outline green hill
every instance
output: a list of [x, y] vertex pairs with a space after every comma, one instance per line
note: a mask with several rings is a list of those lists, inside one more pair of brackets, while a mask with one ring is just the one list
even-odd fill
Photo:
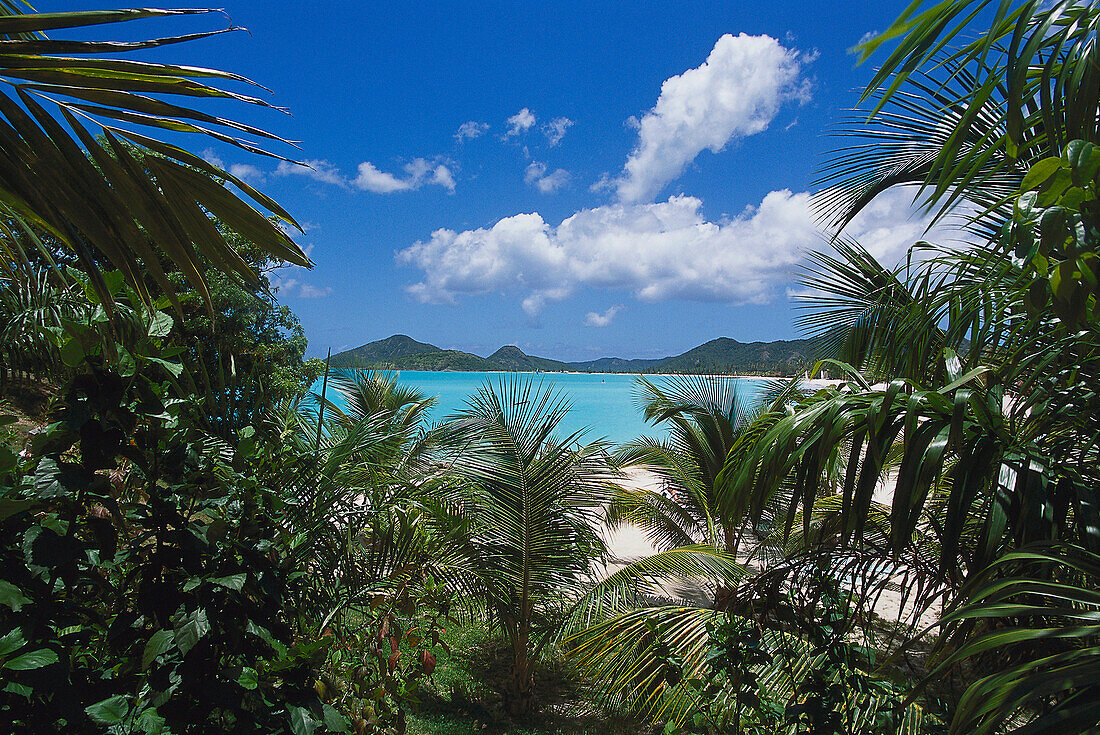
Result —
[[437, 348], [433, 351], [403, 356], [383, 361], [378, 361], [368, 367], [387, 370], [467, 371], [482, 372], [497, 371], [501, 369], [497, 364], [473, 354], [454, 350], [441, 350]]
[[811, 360], [812, 348], [810, 340], [801, 340], [742, 343], [729, 338], [717, 338], [677, 356], [664, 359], [656, 366], [658, 371], [665, 372], [718, 373], [752, 373], [763, 374], [797, 372], [808, 367]]
[[335, 367], [371, 367], [378, 363], [391, 361], [408, 356], [431, 352], [437, 352], [441, 351], [438, 347], [417, 341], [406, 335], [398, 334], [387, 338], [366, 344], [354, 349], [338, 353], [331, 358], [331, 365]]
[[570, 369], [582, 372], [633, 373], [648, 372], [652, 370], [666, 358], [654, 359], [626, 359], [615, 357], [606, 357], [588, 361], [569, 363]]
[[546, 372], [669, 373], [740, 373], [773, 375], [798, 373], [809, 365], [813, 355], [810, 340], [801, 340], [743, 343], [729, 338], [717, 338], [680, 355], [657, 359], [628, 359], [608, 357], [588, 361], [566, 362], [528, 355], [514, 345], [504, 346], [486, 358], [456, 350], [443, 350], [433, 345], [417, 341], [405, 335], [396, 335], [332, 356], [332, 365], [336, 367], [356, 367], [395, 370]]
[[498, 365], [497, 369], [502, 370], [520, 372], [562, 372], [574, 369], [567, 363], [550, 359], [526, 355], [517, 346], [509, 345], [500, 348], [486, 359], [494, 364]]

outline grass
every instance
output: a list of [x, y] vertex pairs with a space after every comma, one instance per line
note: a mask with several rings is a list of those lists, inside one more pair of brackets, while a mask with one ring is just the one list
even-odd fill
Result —
[[512, 721], [503, 710], [501, 694], [509, 673], [508, 651], [505, 645], [486, 622], [474, 620], [451, 626], [443, 637], [451, 652], [440, 652], [437, 667], [427, 687], [427, 695], [417, 709], [408, 717], [408, 734], [416, 735], [636, 735], [647, 732], [647, 728], [623, 713], [608, 711], [596, 700], [596, 690], [562, 657], [551, 651], [535, 671], [541, 711], [528, 722]]

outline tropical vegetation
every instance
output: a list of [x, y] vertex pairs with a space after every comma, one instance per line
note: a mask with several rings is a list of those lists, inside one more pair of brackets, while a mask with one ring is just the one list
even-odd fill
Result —
[[[834, 238], [809, 260], [802, 325], [816, 352], [814, 371], [841, 377], [816, 390], [778, 381], [750, 404], [729, 378], [701, 376], [637, 380], [642, 414], [666, 433], [616, 447], [562, 430], [569, 402], [533, 378], [501, 377], [470, 397], [465, 409], [432, 424], [433, 400], [384, 373], [305, 361], [305, 334], [264, 273], [285, 263], [310, 264], [286, 231], [296, 224], [274, 201], [172, 141], [196, 135], [272, 156], [240, 134], [287, 146], [276, 134], [195, 109], [206, 98], [267, 106], [224, 85], [249, 82], [228, 72], [120, 59], [116, 52], [194, 41], [233, 27], [123, 43], [55, 39], [66, 30], [160, 17], [182, 21], [208, 11], [142, 9], [37, 14], [0, 0], [0, 334], [0, 495], [0, 717], [16, 733], [391, 733], [531, 727], [574, 719], [575, 731], [656, 730], [672, 733], [1088, 733], [1100, 724], [1100, 424], [1100, 198], [1098, 8], [1088, 2], [914, 2], [889, 30], [858, 47], [866, 60], [887, 47], [844, 148], [825, 166], [817, 205]], [[883, 265], [841, 231], [880, 192], [907, 186], [934, 219], [963, 218], [967, 245], [915, 242], [904, 265]], [[633, 523], [653, 541], [654, 554], [624, 561], [609, 554], [607, 532]], [[384, 359], [443, 353], [406, 338], [378, 347]], [[659, 480], [654, 488], [632, 488], [625, 473], [643, 468]], [[18, 410], [15, 397], [48, 395], [33, 415]], [[538, 360], [505, 349], [498, 359]]]

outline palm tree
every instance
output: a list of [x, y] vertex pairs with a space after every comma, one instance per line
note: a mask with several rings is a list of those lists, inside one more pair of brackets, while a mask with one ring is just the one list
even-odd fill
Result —
[[756, 413], [739, 394], [738, 382], [728, 378], [689, 375], [672, 377], [658, 385], [643, 377], [637, 378], [637, 388], [646, 421], [667, 427], [669, 436], [663, 440], [643, 436], [630, 442], [616, 452], [616, 462], [622, 466], [639, 466], [651, 471], [661, 480], [662, 488], [619, 489], [611, 506], [609, 524], [630, 523], [639, 526], [662, 551], [693, 544], [705, 544], [732, 554], [737, 553], [743, 530], [722, 505], [726, 496], [720, 495], [717, 480], [726, 462], [726, 457]]
[[444, 494], [442, 468], [430, 461], [434, 438], [423, 422], [435, 400], [399, 384], [393, 376], [365, 371], [340, 371], [330, 376], [331, 389], [340, 393], [340, 402], [318, 396], [285, 402], [270, 418], [264, 430], [279, 434], [263, 444], [270, 449], [262, 464], [262, 471], [291, 501], [286, 510], [287, 532], [301, 537], [296, 552], [312, 571], [306, 593], [311, 597], [309, 606], [326, 627], [330, 622], [340, 630], [346, 617], [367, 609], [374, 594], [395, 587], [423, 572], [442, 580], [459, 581], [465, 568], [452, 518], [438, 500]]
[[[939, 557], [929, 570], [934, 580], [916, 595], [923, 606], [947, 596], [937, 679], [966, 659], [985, 672], [973, 681], [953, 712], [952, 732], [994, 732], [1016, 721], [1026, 731], [1084, 731], [1095, 725], [1097, 694], [1089, 673], [1100, 647], [1094, 589], [1100, 546], [1095, 513], [1100, 481], [1100, 350], [1094, 265], [1097, 261], [1098, 78], [1096, 39], [1100, 10], [1092, 3], [998, 3], [990, 30], [955, 50], [948, 46], [989, 3], [964, 0], [923, 9], [916, 3], [884, 35], [863, 45], [867, 54], [890, 39], [899, 39], [864, 96], [875, 99], [865, 144], [839, 156], [829, 174], [834, 185], [818, 199], [837, 225], [848, 221], [880, 191], [897, 184], [919, 184], [923, 203], [944, 215], [961, 200], [978, 206], [971, 230], [976, 244], [962, 251], [927, 247], [928, 259], [908, 269], [885, 270], [853, 243], [838, 243], [835, 255], [818, 255], [806, 281], [815, 289], [806, 326], [829, 337], [850, 365], [848, 385], [819, 392], [772, 426], [726, 476], [728, 483], [764, 498], [796, 477], [794, 505], [806, 522], [827, 503], [841, 544], [895, 564], [931, 539]], [[895, 483], [884, 536], [873, 496], [878, 482]], [[866, 369], [885, 386], [873, 389], [856, 368]], [[890, 454], [897, 455], [897, 474], [888, 473]], [[988, 658], [999, 643], [1006, 649], [1002, 658]]]
[[[140, 9], [26, 14], [16, 2], [0, 1], [0, 77], [5, 83], [0, 102], [0, 218], [6, 222], [0, 237], [0, 257], [7, 261], [25, 262], [27, 253], [37, 251], [52, 262], [52, 250], [66, 251], [91, 278], [102, 301], [111, 304], [110, 292], [103, 281], [100, 266], [110, 263], [146, 301], [150, 301], [145, 273], [174, 301], [176, 295], [157, 258], [168, 257], [209, 303], [205, 280], [197, 263], [200, 256], [221, 270], [255, 283], [257, 277], [213, 224], [209, 214], [278, 259], [308, 267], [311, 262], [277, 224], [298, 225], [283, 208], [242, 180], [157, 135], [162, 132], [196, 134], [253, 153], [274, 156], [243, 135], [269, 141], [287, 142], [262, 129], [190, 107], [187, 102], [218, 99], [271, 108], [265, 100], [216, 86], [228, 82], [263, 88], [236, 74], [209, 69], [118, 58], [118, 53], [152, 49], [239, 29], [232, 26], [182, 35], [124, 42], [62, 40], [45, 34], [152, 18], [199, 15], [218, 11]], [[231, 183], [243, 196], [233, 193], [221, 182]], [[256, 210], [249, 201], [271, 214], [273, 220]]]
[[581, 444], [581, 431], [563, 436], [557, 434], [570, 406], [550, 389], [519, 378], [501, 378], [497, 384], [486, 384], [442, 430], [450, 447], [449, 471], [459, 479], [452, 498], [459, 516], [468, 524], [463, 546], [471, 575], [468, 584], [487, 607], [509, 643], [512, 661], [510, 682], [504, 698], [508, 711], [515, 716], [529, 715], [537, 705], [533, 675], [535, 664], [559, 631], [564, 618], [564, 603], [587, 582], [594, 562], [603, 556], [604, 546], [596, 529], [614, 477], [603, 443]]

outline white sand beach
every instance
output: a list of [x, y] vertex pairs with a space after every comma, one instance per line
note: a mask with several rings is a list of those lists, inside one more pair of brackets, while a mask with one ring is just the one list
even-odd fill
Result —
[[[624, 524], [613, 530], [603, 528], [603, 538], [610, 551], [611, 560], [601, 574], [611, 574], [633, 562], [659, 551], [639, 528], [632, 524]], [[882, 592], [873, 609], [877, 615], [887, 621], [897, 621], [900, 613], [906, 621], [913, 611], [909, 600], [903, 607], [903, 594], [899, 585], [895, 584]], [[688, 582], [679, 582], [660, 586], [659, 593], [671, 599], [681, 599], [698, 604], [710, 604], [712, 593], [701, 584], [692, 584]], [[657, 475], [641, 467], [626, 468], [620, 483], [623, 487], [659, 490], [661, 481]], [[893, 496], [893, 483], [888, 480], [878, 487], [874, 496], [875, 502], [889, 504]], [[920, 620], [921, 629], [934, 624], [938, 617], [938, 610], [925, 611]], [[754, 564], [748, 564], [750, 569], [759, 569]]]

